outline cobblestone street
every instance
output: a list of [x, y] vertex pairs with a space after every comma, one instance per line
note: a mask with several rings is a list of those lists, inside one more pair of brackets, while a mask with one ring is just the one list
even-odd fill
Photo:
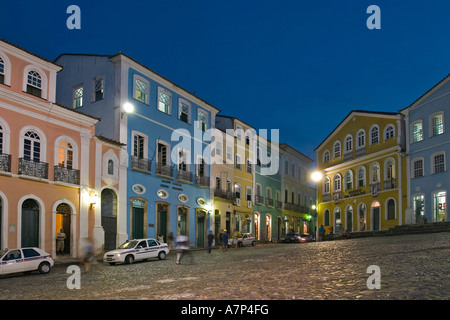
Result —
[[[81, 265], [81, 289], [69, 290], [66, 285], [69, 275], [66, 271], [69, 264], [58, 263], [48, 275], [34, 273], [27, 275], [4, 276], [0, 278], [0, 299], [27, 300], [45, 299], [96, 300], [108, 299], [193, 300], [279, 300], [302, 299], [314, 300], [339, 299], [353, 300], [358, 299], [450, 299], [450, 233], [429, 234], [366, 238], [299, 244], [259, 244], [254, 247], [246, 247], [222, 252], [216, 248], [210, 255], [205, 250], [193, 251], [194, 261], [191, 265], [188, 257], [181, 265], [175, 265], [175, 251], [171, 252], [165, 261], [154, 260], [127, 265], [111, 266], [101, 263], [87, 274]], [[379, 266], [381, 274], [381, 288], [370, 290], [367, 286], [367, 280], [371, 275], [366, 269], [372, 265]]]

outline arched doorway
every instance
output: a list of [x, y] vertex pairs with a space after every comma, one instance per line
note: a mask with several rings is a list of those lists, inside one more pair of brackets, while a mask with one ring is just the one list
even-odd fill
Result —
[[375, 231], [380, 230], [380, 203], [377, 201], [376, 201], [372, 203], [372, 209], [371, 207], [372, 215], [372, 230]]
[[28, 199], [23, 202], [22, 206], [21, 229], [21, 247], [39, 247], [39, 217], [40, 209], [39, 205], [37, 201], [32, 199]]
[[177, 210], [177, 235], [181, 235], [188, 236], [189, 224], [189, 207], [179, 206]]
[[146, 237], [146, 215], [145, 211], [146, 203], [144, 200], [138, 199], [132, 199], [131, 218], [130, 225], [131, 223], [131, 230], [130, 234], [132, 239], [141, 239]]
[[255, 236], [257, 240], [260, 240], [260, 214], [257, 212], [255, 212], [254, 217], [254, 230]]
[[106, 251], [115, 249], [117, 246], [116, 240], [117, 236], [117, 195], [113, 190], [109, 189], [104, 189], [101, 194], [101, 224], [103, 228], [104, 232], [104, 250]]
[[350, 205], [346, 207], [346, 229], [348, 232], [352, 232], [353, 230], [353, 207]]
[[169, 220], [170, 211], [169, 213], [170, 208], [168, 204], [164, 203], [160, 203], [158, 204], [157, 205], [157, 227], [156, 229], [157, 233], [156, 237], [160, 234], [162, 235], [165, 242], [167, 241], [167, 238], [170, 227], [170, 218]]
[[367, 219], [367, 215], [366, 217], [367, 212], [366, 205], [363, 203], [361, 203], [358, 207], [358, 211], [359, 227], [359, 231], [366, 231]]
[[197, 223], [196, 247], [203, 247], [205, 246], [206, 222], [206, 211], [201, 209], [197, 209], [196, 217]]
[[266, 237], [266, 241], [271, 241], [272, 239], [272, 216], [268, 214], [266, 216], [266, 232], [265, 230]]
[[70, 254], [71, 244], [71, 219], [72, 211], [70, 206], [66, 203], [62, 203], [57, 206], [56, 211], [56, 234], [60, 233], [62, 229], [62, 231], [65, 235], [64, 245], [63, 252], [65, 254]]

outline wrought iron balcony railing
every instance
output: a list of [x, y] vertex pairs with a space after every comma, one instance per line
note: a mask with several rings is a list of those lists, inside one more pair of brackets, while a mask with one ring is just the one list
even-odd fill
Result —
[[208, 176], [203, 175], [201, 176], [197, 175], [196, 178], [196, 183], [198, 186], [205, 187], [210, 187], [210, 177]]
[[189, 182], [193, 182], [193, 173], [189, 171], [179, 170], [177, 172], [177, 180], [185, 181]]
[[7, 154], [0, 153], [0, 171], [7, 172], [11, 172], [11, 155]]
[[173, 167], [171, 166], [166, 165], [162, 165], [157, 163], [156, 170], [156, 174], [168, 177], [173, 178]]
[[48, 163], [41, 162], [29, 160], [25, 160], [24, 158], [20, 158], [19, 161], [19, 175], [23, 175], [44, 179], [48, 179]]
[[132, 156], [131, 159], [131, 169], [148, 172], [151, 172], [151, 167], [152, 161], [149, 159], [144, 158], [140, 158], [136, 156]]
[[54, 180], [57, 181], [62, 182], [79, 185], [80, 183], [80, 171], [75, 169], [70, 169], [63, 167], [59, 166], [55, 166], [54, 169]]

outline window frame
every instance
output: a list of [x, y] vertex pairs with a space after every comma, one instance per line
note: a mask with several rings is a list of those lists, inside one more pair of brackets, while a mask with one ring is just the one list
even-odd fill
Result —
[[[168, 90], [164, 88], [159, 86], [158, 88], [157, 103], [157, 110], [165, 114], [171, 115], [172, 113], [172, 93]], [[166, 105], [159, 99], [161, 98], [161, 94], [164, 94], [168, 96], [167, 109], [167, 111], [163, 110], [161, 110], [160, 105], [162, 104]]]
[[[150, 82], [146, 79], [138, 74], [134, 74], [133, 77], [133, 98], [137, 101], [138, 101], [147, 105], [149, 105], [150, 93]], [[141, 90], [138, 90], [137, 81], [138, 81], [142, 82], [145, 86], [145, 92], [143, 92], [144, 97], [144, 99], [140, 99], [142, 98], [137, 96], [137, 92], [142, 92]]]

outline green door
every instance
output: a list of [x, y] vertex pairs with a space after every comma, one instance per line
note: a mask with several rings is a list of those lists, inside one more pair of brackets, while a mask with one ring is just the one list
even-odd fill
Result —
[[29, 199], [23, 202], [22, 209], [22, 222], [21, 245], [23, 247], [39, 247], [39, 205], [35, 200]]
[[161, 208], [158, 212], [158, 221], [157, 236], [162, 233], [164, 241], [167, 241], [167, 211], [162, 209]]
[[204, 233], [205, 223], [205, 217], [203, 216], [199, 217], [198, 216], [197, 225], [197, 247], [204, 247], [204, 243], [205, 237]]
[[372, 230], [377, 231], [375, 230], [380, 230], [380, 208], [378, 207], [376, 207], [372, 209], [373, 211], [373, 226]]
[[140, 239], [144, 238], [144, 208], [141, 208], [133, 207], [132, 218], [132, 238], [135, 239]]

